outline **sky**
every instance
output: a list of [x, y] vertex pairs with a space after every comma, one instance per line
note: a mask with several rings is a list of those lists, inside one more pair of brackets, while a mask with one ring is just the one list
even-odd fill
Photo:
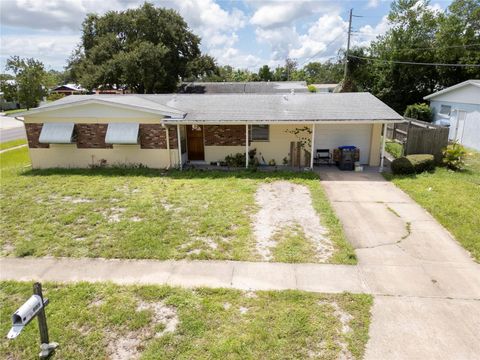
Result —
[[[312, 61], [325, 61], [335, 57], [339, 49], [346, 46], [349, 9], [353, 8], [353, 14], [361, 17], [353, 17], [352, 45], [365, 45], [388, 30], [389, 25], [386, 17], [390, 9], [391, 1], [384, 0], [209, 0], [149, 0], [156, 5], [175, 9], [183, 16], [192, 31], [201, 37], [201, 51], [213, 56], [219, 65], [228, 65], [254, 71], [264, 64], [274, 67], [285, 62], [286, 57], [295, 59], [300, 66]], [[102, 14], [110, 10], [119, 10], [138, 7], [144, 0], [0, 0], [0, 72], [4, 71], [6, 60], [11, 56], [32, 57], [42, 61], [47, 69], [63, 70], [69, 56], [80, 41], [82, 22], [88, 12]], [[443, 11], [452, 0], [432, 0], [429, 5], [437, 11]]]

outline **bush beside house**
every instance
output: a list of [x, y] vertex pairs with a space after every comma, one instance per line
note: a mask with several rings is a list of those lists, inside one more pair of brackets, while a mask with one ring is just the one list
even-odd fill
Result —
[[404, 116], [407, 117], [427, 122], [432, 122], [433, 116], [433, 114], [431, 108], [425, 103], [416, 103], [418, 104], [408, 105], [405, 111]]
[[435, 163], [434, 156], [429, 154], [417, 154], [413, 155], [408, 155], [394, 160], [391, 164], [391, 169], [394, 174], [410, 174], [421, 173], [425, 171], [432, 171], [435, 167]]

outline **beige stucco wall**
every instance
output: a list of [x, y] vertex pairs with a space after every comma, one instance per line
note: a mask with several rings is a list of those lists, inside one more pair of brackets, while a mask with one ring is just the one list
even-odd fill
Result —
[[[282, 165], [285, 157], [289, 158], [290, 146], [290, 141], [298, 141], [298, 138], [294, 135], [286, 131], [288, 130], [292, 130], [298, 127], [311, 126], [311, 125], [298, 124], [298, 126], [286, 125], [270, 125], [269, 134], [269, 141], [253, 141], [250, 143], [249, 150], [256, 149], [257, 151], [256, 156], [261, 161], [262, 155], [267, 164], [272, 159], [274, 159], [277, 165]], [[209, 163], [213, 161], [223, 161], [227, 155], [239, 153], [245, 154], [245, 146], [205, 146], [205, 161]], [[305, 136], [311, 136], [311, 135], [305, 132]], [[302, 155], [302, 161], [304, 160]]]
[[[164, 149], [141, 149], [136, 145], [115, 145], [113, 149], [78, 149], [75, 144], [69, 145], [50, 145], [50, 148], [34, 148], [29, 150], [33, 168], [53, 168], [57, 167], [68, 168], [87, 168], [93, 164], [98, 165], [101, 159], [107, 160], [107, 165], [123, 165], [142, 164], [151, 168], [167, 168], [169, 165], [168, 150]], [[178, 164], [178, 149], [170, 150], [172, 168]]]
[[381, 142], [382, 128], [382, 124], [374, 124], [372, 127], [371, 145], [370, 152], [369, 165], [372, 166], [380, 166]]
[[[263, 157], [267, 164], [270, 160], [274, 159], [277, 165], [282, 165], [285, 157], [289, 160], [290, 146], [290, 142], [299, 140], [295, 135], [286, 131], [307, 126], [311, 129], [311, 125], [299, 124], [298, 126], [292, 125], [270, 125], [269, 141], [252, 141], [250, 145], [250, 149], [256, 148], [257, 152], [256, 155], [259, 160]], [[310, 137], [311, 135], [304, 131], [304, 136]], [[302, 162], [304, 161], [304, 157], [302, 154]]]
[[205, 160], [207, 163], [219, 161], [223, 161], [227, 155], [241, 153], [245, 154], [245, 146], [205, 146]]

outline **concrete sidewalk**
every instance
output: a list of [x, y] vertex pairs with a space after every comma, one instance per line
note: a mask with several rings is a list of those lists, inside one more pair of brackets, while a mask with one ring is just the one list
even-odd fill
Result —
[[0, 280], [77, 282], [81, 281], [98, 282], [109, 281], [119, 284], [152, 284], [161, 285], [165, 284], [189, 287], [219, 287], [249, 290], [276, 290], [295, 289], [315, 292], [338, 293], [346, 291], [354, 293], [368, 293], [369, 290], [362, 278], [358, 267], [345, 265], [315, 264], [298, 264], [224, 261], [166, 261], [144, 260], [113, 260], [86, 258], [79, 259], [67, 258], [0, 258]]
[[364, 359], [480, 359], [480, 265], [474, 262], [470, 256], [436, 220], [407, 195], [379, 174], [342, 172], [334, 169], [327, 169], [320, 174], [326, 193], [343, 225], [348, 239], [354, 245], [359, 262], [358, 266], [368, 288], [375, 296], [370, 334]]

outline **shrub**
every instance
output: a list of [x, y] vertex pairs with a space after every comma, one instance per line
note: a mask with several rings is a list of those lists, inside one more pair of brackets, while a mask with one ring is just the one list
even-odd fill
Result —
[[430, 171], [434, 169], [435, 165], [434, 156], [429, 154], [417, 154], [413, 155], [409, 155], [405, 157], [401, 157], [393, 161], [391, 165], [392, 172], [395, 174], [408, 174], [421, 173], [425, 171]]
[[230, 167], [245, 167], [246, 164], [245, 155], [246, 154], [238, 153], [234, 155], [227, 155], [225, 158], [225, 163]]
[[428, 104], [424, 103], [416, 103], [418, 104], [408, 105], [403, 116], [427, 122], [431, 122], [433, 118], [433, 114], [431, 109]]
[[442, 152], [443, 156], [443, 160], [442, 161], [445, 166], [450, 169], [456, 171], [463, 169], [465, 164], [465, 157], [467, 153], [466, 149], [460, 144], [455, 142], [446, 147]]
[[307, 86], [308, 90], [308, 91], [313, 93], [317, 92], [317, 90], [315, 86], [311, 84]]
[[391, 169], [394, 175], [395, 174], [414, 174], [415, 170], [412, 163], [405, 157], [401, 157], [396, 159], [391, 163]]
[[47, 96], [47, 100], [50, 101], [55, 101], [60, 99], [64, 97], [66, 95], [59, 93], [52, 93]]
[[395, 159], [401, 157], [403, 153], [403, 145], [399, 143], [395, 142], [391, 141], [393, 142], [388, 141], [385, 145], [385, 150], [392, 155]]

